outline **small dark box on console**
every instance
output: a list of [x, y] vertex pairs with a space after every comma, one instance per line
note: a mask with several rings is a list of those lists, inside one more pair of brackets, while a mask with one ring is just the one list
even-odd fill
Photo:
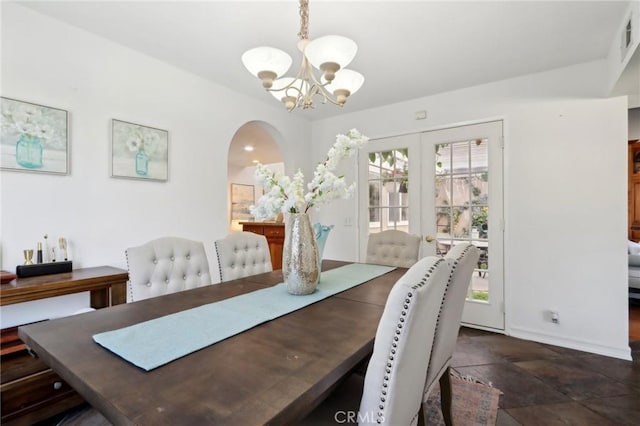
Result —
[[38, 264], [28, 265], [18, 265], [16, 268], [16, 275], [19, 277], [28, 277], [44, 275], [61, 273], [68, 272], [72, 272], [72, 261], [63, 261], [59, 262], [54, 262]]

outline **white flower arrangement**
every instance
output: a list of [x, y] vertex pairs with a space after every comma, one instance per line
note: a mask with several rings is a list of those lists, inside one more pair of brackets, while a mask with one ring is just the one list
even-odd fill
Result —
[[273, 217], [280, 213], [305, 213], [312, 207], [319, 207], [333, 200], [349, 198], [355, 189], [355, 182], [348, 186], [343, 176], [336, 176], [334, 172], [342, 159], [352, 156], [362, 144], [369, 139], [354, 128], [344, 134], [336, 135], [336, 141], [328, 152], [327, 159], [316, 167], [313, 178], [307, 185], [308, 192], [304, 194], [304, 175], [299, 169], [291, 178], [279, 172], [274, 172], [265, 165], [257, 164], [255, 176], [259, 184], [263, 186], [265, 193], [261, 196], [256, 205], [250, 207], [251, 214], [257, 219], [263, 219]]
[[153, 155], [158, 148], [160, 141], [160, 137], [157, 131], [153, 129], [136, 125], [131, 125], [126, 127], [125, 143], [130, 152], [136, 153], [142, 150], [149, 156]]
[[62, 132], [64, 124], [64, 119], [61, 120], [60, 115], [44, 107], [25, 103], [11, 102], [2, 102], [2, 129], [31, 137], [39, 138], [41, 142], [46, 144], [53, 148], [62, 149], [65, 147], [65, 137]]

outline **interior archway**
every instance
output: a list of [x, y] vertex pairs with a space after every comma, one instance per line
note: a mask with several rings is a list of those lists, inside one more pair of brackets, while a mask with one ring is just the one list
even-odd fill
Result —
[[268, 123], [260, 121], [250, 121], [241, 126], [234, 135], [229, 146], [228, 157], [228, 196], [229, 228], [230, 232], [242, 230], [239, 222], [252, 219], [249, 210], [249, 205], [254, 204], [262, 194], [262, 189], [256, 182], [254, 176], [256, 163], [266, 164], [275, 171], [284, 171], [284, 162], [280, 145], [282, 141], [282, 135], [277, 129]]

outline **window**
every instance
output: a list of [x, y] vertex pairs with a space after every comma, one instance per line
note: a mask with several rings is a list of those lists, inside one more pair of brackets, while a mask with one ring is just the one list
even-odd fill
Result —
[[408, 149], [403, 148], [395, 150], [369, 153], [369, 200], [368, 204], [369, 214], [369, 234], [389, 229], [396, 229], [408, 232], [408, 218], [409, 196], [408, 192], [409, 178], [409, 168]]

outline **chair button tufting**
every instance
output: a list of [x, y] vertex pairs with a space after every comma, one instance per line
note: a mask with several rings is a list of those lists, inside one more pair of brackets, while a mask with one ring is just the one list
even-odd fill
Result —
[[196, 274], [199, 276], [201, 276], [201, 273], [199, 272]]
[[172, 261], [176, 260], [175, 259], [174, 256], [171, 256], [170, 259]]
[[165, 279], [165, 283], [169, 284], [167, 283], [169, 283], [169, 279]]
[[187, 279], [186, 275], [183, 275], [183, 280], [186, 280]]
[[151, 285], [151, 282], [147, 282], [146, 286], [149, 287], [151, 287], [152, 283]]
[[154, 259], [153, 262], [155, 264], [157, 264], [157, 259]]
[[186, 258], [188, 261], [190, 259], [190, 255], [187, 255]]

